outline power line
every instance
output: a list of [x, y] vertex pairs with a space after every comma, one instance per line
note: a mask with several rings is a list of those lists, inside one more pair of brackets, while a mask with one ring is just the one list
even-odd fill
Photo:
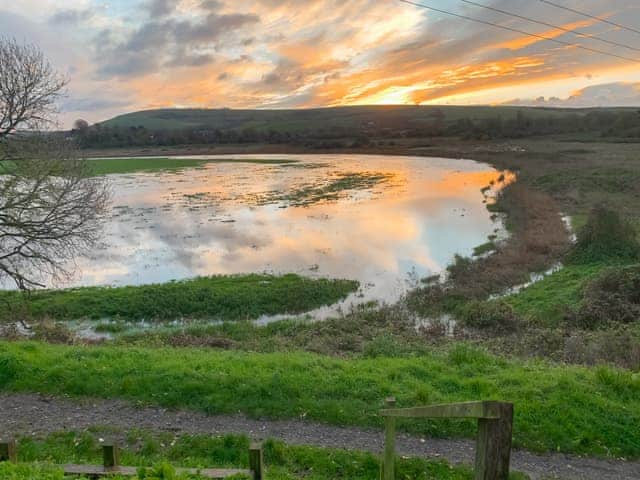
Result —
[[596, 35], [589, 34], [578, 30], [574, 30], [535, 19], [522, 15], [510, 12], [486, 5], [481, 4], [470, 0], [458, 0], [471, 5], [489, 10], [538, 24], [562, 31], [567, 33], [571, 33], [580, 37], [594, 40], [611, 45], [636, 51], [640, 51], [640, 48], [638, 48], [602, 38]]
[[640, 60], [612, 53], [573, 43], [537, 34], [531, 33], [518, 29], [506, 26], [464, 15], [451, 12], [411, 1], [412, 0], [399, 0], [399, 1], [413, 6], [422, 8], [463, 19], [491, 26], [505, 30], [540, 39], [587, 51], [594, 53], [605, 55], [636, 63], [640, 63]]
[[623, 29], [628, 30], [640, 34], [640, 30], [630, 27], [625, 26], [615, 22], [587, 13], [562, 5], [556, 3], [548, 0], [539, 0], [542, 2], [553, 6], [557, 8], [561, 9], [589, 18]]

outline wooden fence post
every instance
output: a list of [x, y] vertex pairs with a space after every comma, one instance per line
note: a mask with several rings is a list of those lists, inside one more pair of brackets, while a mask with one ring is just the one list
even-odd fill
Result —
[[[382, 480], [394, 480], [395, 476], [395, 446], [396, 424], [396, 419], [389, 416], [385, 418], [385, 428], [384, 451], [382, 466]], [[396, 400], [394, 397], [390, 397], [385, 400], [387, 408], [393, 408], [396, 404]]]
[[114, 444], [115, 445], [103, 445], [103, 465], [105, 470], [114, 469], [119, 466], [119, 451], [118, 446]]
[[4, 461], [8, 461], [13, 463], [17, 463], [17, 449], [15, 440], [10, 440], [6, 442], [0, 443], [0, 462]]
[[264, 472], [264, 463], [263, 452], [261, 444], [251, 444], [249, 451], [249, 466], [253, 473], [253, 480], [263, 480]]
[[509, 475], [510, 454], [512, 441], [513, 407], [511, 403], [496, 402], [493, 406], [499, 414], [499, 418], [495, 419], [478, 418], [478, 430], [476, 446], [475, 473], [474, 480], [507, 480]]

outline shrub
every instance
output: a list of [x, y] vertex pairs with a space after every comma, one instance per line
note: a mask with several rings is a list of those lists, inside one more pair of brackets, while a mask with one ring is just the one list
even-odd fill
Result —
[[518, 324], [518, 319], [511, 306], [503, 301], [472, 301], [465, 305], [461, 308], [458, 316], [463, 325], [472, 328], [494, 330], [511, 331], [515, 330]]
[[585, 225], [578, 233], [577, 241], [567, 258], [570, 263], [591, 263], [614, 260], [631, 261], [640, 259], [640, 246], [634, 228], [620, 217], [616, 212], [600, 206], [593, 209], [590, 214]]
[[640, 265], [631, 265], [633, 266], [609, 268], [587, 284], [583, 291], [581, 305], [577, 310], [567, 315], [567, 323], [582, 328], [593, 329], [618, 323], [628, 324], [640, 320]]

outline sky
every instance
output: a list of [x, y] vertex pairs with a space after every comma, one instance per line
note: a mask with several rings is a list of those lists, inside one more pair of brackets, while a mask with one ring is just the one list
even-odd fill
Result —
[[[458, 0], [414, 0], [426, 5], [569, 43], [564, 45], [458, 18], [393, 0], [0, 0], [0, 34], [39, 46], [57, 69], [69, 79], [68, 93], [60, 106], [60, 125], [69, 126], [79, 117], [94, 123], [125, 112], [156, 108], [294, 108], [373, 104], [502, 104], [555, 106], [640, 106], [640, 34], [562, 10], [539, 0], [475, 0], [479, 3], [592, 36], [587, 38], [492, 11]], [[633, 0], [555, 0], [555, 2], [640, 31], [640, 2]], [[575, 44], [625, 57], [621, 59], [576, 48]], [[596, 40], [593, 35], [629, 47], [615, 46]]]

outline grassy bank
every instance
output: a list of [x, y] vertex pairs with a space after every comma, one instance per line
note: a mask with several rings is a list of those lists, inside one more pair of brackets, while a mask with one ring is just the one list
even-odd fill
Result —
[[602, 263], [581, 265], [570, 265], [541, 279], [516, 294], [506, 297], [505, 301], [512, 306], [516, 314], [522, 318], [544, 327], [557, 327], [561, 325], [568, 309], [576, 307], [582, 301], [582, 291], [586, 283], [604, 270], [608, 266]]
[[[514, 445], [537, 450], [634, 457], [640, 456], [640, 443], [636, 427], [640, 421], [640, 379], [626, 371], [603, 367], [592, 369], [530, 361], [504, 360], [463, 344], [411, 358], [378, 357], [371, 359], [343, 360], [306, 353], [284, 353], [264, 354], [194, 349], [112, 347], [73, 347], [31, 343], [1, 343], [0, 348], [0, 388], [10, 391], [30, 391], [77, 396], [115, 397], [170, 407], [184, 407], [212, 413], [243, 413], [256, 417], [298, 417], [335, 424], [379, 427], [381, 423], [377, 411], [386, 396], [395, 395], [400, 406], [463, 400], [500, 399], [515, 402]], [[400, 427], [411, 432], [446, 437], [473, 436], [476, 424], [466, 421], [446, 421], [405, 422]]]
[[[195, 436], [153, 435], [139, 431], [131, 431], [125, 437], [121, 452], [121, 463], [130, 466], [155, 466], [169, 472], [173, 469], [167, 466], [202, 468], [209, 467], [248, 468], [248, 456], [249, 438], [242, 436], [227, 435], [222, 437]], [[379, 461], [373, 454], [359, 452], [298, 446], [289, 446], [281, 442], [270, 440], [263, 443], [265, 457], [266, 477], [270, 480], [292, 480], [297, 479], [318, 480], [367, 480], [378, 477]], [[30, 462], [100, 464], [102, 460], [98, 437], [106, 435], [98, 429], [91, 432], [68, 432], [50, 435], [44, 440], [20, 439], [20, 462]], [[442, 461], [429, 461], [418, 459], [398, 459], [398, 477], [407, 480], [464, 480], [473, 478], [471, 470], [465, 467], [453, 467]], [[37, 479], [55, 480], [62, 479], [51, 466], [14, 466], [0, 464], [0, 475], [3, 479], [18, 480]], [[513, 473], [512, 479], [525, 477]], [[162, 479], [173, 480], [171, 475]]]
[[89, 172], [94, 175], [121, 174], [143, 172], [175, 171], [187, 168], [194, 168], [201, 167], [208, 163], [252, 163], [274, 165], [297, 163], [297, 160], [285, 159], [238, 158], [220, 159], [197, 159], [163, 158], [134, 157], [130, 158], [115, 158], [93, 159], [88, 161]]
[[26, 301], [20, 293], [11, 291], [0, 292], [0, 302], [13, 307], [3, 309], [0, 315], [9, 318], [22, 308], [32, 318], [78, 319], [85, 318], [107, 318], [172, 320], [177, 318], [190, 317], [236, 320], [283, 313], [302, 313], [318, 307], [339, 301], [358, 288], [358, 282], [345, 280], [311, 279], [293, 274], [278, 276], [251, 274], [243, 275], [202, 277], [188, 280], [149, 285], [107, 288], [103, 287], [90, 287], [61, 290], [34, 291]]

